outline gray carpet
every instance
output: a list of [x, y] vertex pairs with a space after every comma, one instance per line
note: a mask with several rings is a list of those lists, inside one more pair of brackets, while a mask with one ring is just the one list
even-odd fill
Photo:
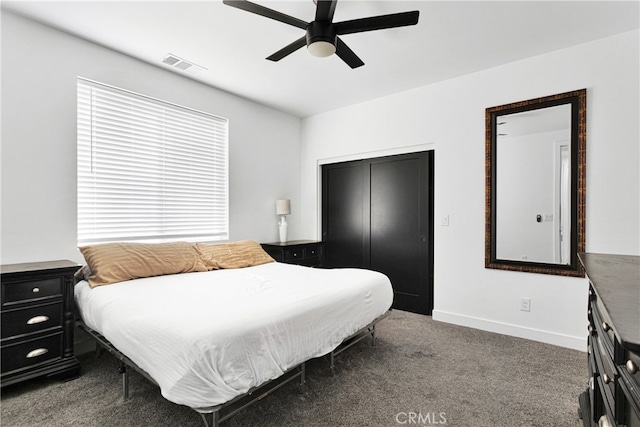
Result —
[[[577, 351], [433, 321], [430, 317], [396, 310], [378, 325], [377, 348], [371, 348], [369, 340], [365, 340], [338, 356], [336, 376], [330, 376], [327, 358], [321, 358], [308, 363], [306, 389], [301, 393], [297, 382], [293, 381], [224, 423], [221, 427], [274, 426], [384, 426], [437, 425], [479, 427], [488, 426], [582, 426], [577, 414], [578, 396], [587, 385], [587, 354]], [[116, 360], [109, 353], [96, 360], [91, 353], [80, 356], [83, 372], [80, 378], [66, 383], [38, 380], [2, 389], [0, 421], [2, 426], [203, 426], [200, 416], [191, 409], [165, 401], [157, 388], [135, 373], [131, 374], [130, 399], [123, 402]]]

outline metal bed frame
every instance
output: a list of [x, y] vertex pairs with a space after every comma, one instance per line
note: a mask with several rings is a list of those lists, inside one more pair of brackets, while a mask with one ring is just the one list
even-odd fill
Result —
[[[244, 394], [240, 395], [225, 403], [208, 408], [190, 408], [199, 413], [206, 427], [218, 427], [220, 423], [234, 416], [241, 411], [265, 397], [274, 391], [297, 378], [300, 378], [300, 388], [303, 393], [306, 382], [306, 361], [289, 369], [279, 377], [261, 385], [253, 388]], [[130, 359], [122, 353], [101, 334], [89, 327], [81, 320], [77, 320], [76, 325], [96, 341], [96, 357], [100, 357], [103, 349], [114, 355], [119, 362], [118, 372], [122, 375], [122, 388], [123, 400], [129, 400], [129, 369], [132, 369], [157, 386], [157, 382], [145, 371], [138, 366]], [[328, 354], [331, 376], [335, 375], [335, 357], [367, 337], [371, 335], [373, 348], [376, 344], [375, 328], [377, 324], [391, 313], [390, 309], [372, 322], [344, 340], [339, 346]], [[211, 415], [211, 421], [207, 419], [207, 414]], [[221, 414], [224, 409], [225, 414]]]

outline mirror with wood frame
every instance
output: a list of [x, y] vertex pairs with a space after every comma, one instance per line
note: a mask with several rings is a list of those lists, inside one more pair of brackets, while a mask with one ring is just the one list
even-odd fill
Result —
[[581, 277], [585, 274], [576, 254], [585, 251], [585, 190], [586, 146], [586, 88], [575, 91], [488, 108], [485, 113], [486, 131], [486, 193], [485, 268]]

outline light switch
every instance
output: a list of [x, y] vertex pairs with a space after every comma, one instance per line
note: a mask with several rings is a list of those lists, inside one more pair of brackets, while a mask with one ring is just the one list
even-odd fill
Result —
[[441, 219], [441, 226], [449, 226], [449, 215], [443, 215]]

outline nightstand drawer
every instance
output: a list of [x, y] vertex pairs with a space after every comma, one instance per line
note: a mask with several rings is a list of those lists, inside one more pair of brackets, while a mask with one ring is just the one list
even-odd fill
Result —
[[36, 306], [20, 309], [10, 310], [2, 312], [1, 319], [1, 332], [2, 340], [13, 337], [41, 331], [52, 328], [62, 326], [62, 321], [63, 305], [61, 301], [55, 303]]
[[323, 246], [322, 242], [306, 240], [298, 240], [298, 241], [266, 243], [261, 244], [263, 249], [278, 262], [288, 263], [313, 267], [321, 267], [323, 258], [322, 254], [323, 250]]
[[321, 254], [321, 247], [318, 245], [310, 245], [306, 247], [305, 248], [305, 255], [304, 253], [305, 258], [315, 258], [320, 256]]
[[284, 261], [286, 262], [291, 261], [300, 260], [304, 258], [304, 249], [301, 247], [298, 247], [294, 248], [288, 248], [284, 250]]
[[2, 364], [1, 369], [3, 373], [13, 371], [62, 358], [63, 336], [63, 332], [52, 334], [47, 336], [2, 347], [2, 352], [1, 360]]
[[2, 306], [28, 301], [51, 297], [61, 297], [63, 292], [63, 281], [62, 277], [51, 278], [21, 282], [14, 282], [2, 283]]

